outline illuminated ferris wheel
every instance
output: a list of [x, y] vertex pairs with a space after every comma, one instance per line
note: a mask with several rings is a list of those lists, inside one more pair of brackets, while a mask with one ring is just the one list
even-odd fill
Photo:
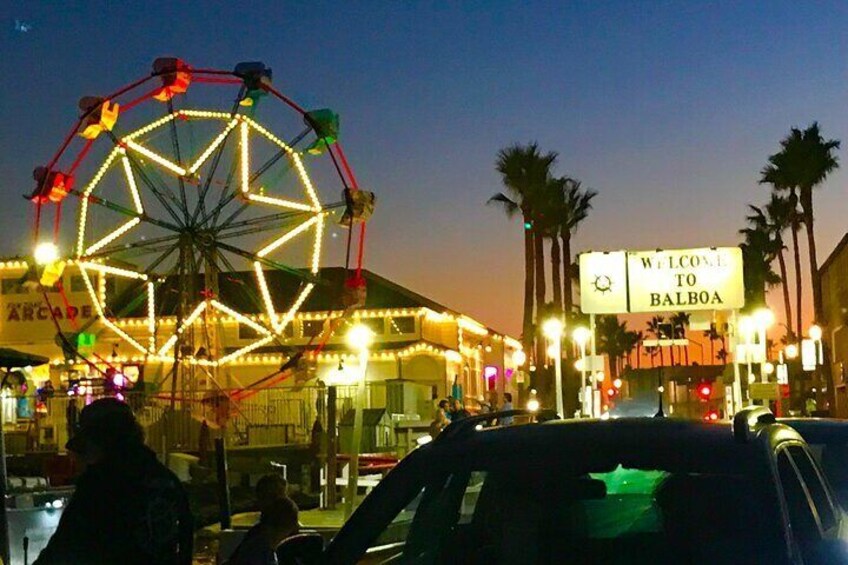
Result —
[[[338, 115], [328, 109], [307, 111], [273, 87], [271, 70], [261, 63], [240, 63], [231, 71], [194, 68], [175, 58], [156, 59], [151, 74], [105, 97], [84, 97], [80, 102], [81, 117], [49, 164], [34, 171], [37, 186], [29, 197], [35, 204], [36, 262], [42, 288], [52, 287], [69, 264], [78, 268], [77, 290], [86, 293], [105, 331], [143, 359], [218, 368], [262, 347], [285, 343], [286, 333], [301, 306], [318, 285], [327, 228], [331, 222], [350, 229], [346, 253], [350, 274], [344, 288], [346, 305], [354, 307], [364, 294], [361, 264], [366, 219], [373, 207], [373, 194], [360, 191], [338, 141]], [[225, 343], [220, 323], [225, 320], [249, 328], [249, 343]], [[286, 295], [280, 294], [274, 273], [297, 279], [298, 287]], [[74, 320], [77, 340], [92, 324], [83, 320]], [[222, 279], [238, 292], [222, 293]], [[69, 288], [57, 286], [64, 300]]]

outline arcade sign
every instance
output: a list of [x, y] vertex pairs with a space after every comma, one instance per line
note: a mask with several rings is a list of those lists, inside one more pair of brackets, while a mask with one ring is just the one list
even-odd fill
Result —
[[737, 309], [744, 306], [743, 263], [741, 249], [737, 247], [641, 251], [595, 252], [580, 254], [581, 309], [585, 313], [599, 314], [618, 313], [638, 313]]

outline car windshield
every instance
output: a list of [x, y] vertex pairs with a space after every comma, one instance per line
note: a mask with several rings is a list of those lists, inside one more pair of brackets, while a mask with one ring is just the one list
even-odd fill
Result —
[[619, 465], [609, 471], [568, 475], [538, 468], [533, 470], [496, 467], [452, 472], [433, 480], [412, 499], [373, 545], [392, 544], [381, 560], [372, 554], [369, 562], [402, 563], [648, 563], [731, 563], [760, 561], [781, 562], [780, 521], [764, 506], [764, 487], [743, 475], [639, 469]]

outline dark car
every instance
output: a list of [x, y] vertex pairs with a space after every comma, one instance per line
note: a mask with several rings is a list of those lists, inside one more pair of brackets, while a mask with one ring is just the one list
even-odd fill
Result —
[[733, 426], [657, 418], [598, 421], [559, 421], [490, 428], [480, 426], [498, 414], [470, 418], [449, 426], [435, 441], [412, 452], [374, 489], [323, 552], [311, 561], [326, 563], [506, 564], [523, 563], [848, 563], [843, 537], [844, 525], [832, 494], [801, 436], [789, 427], [774, 423], [773, 414], [761, 408], [738, 413]]
[[792, 427], [799, 432], [808, 444], [814, 456], [819, 464], [843, 508], [848, 511], [848, 421], [835, 419], [821, 418], [785, 418], [777, 421]]

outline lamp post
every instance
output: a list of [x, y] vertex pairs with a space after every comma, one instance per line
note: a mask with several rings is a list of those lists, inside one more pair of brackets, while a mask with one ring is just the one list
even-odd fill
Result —
[[577, 327], [573, 332], [572, 337], [580, 349], [580, 362], [581, 382], [580, 391], [578, 395], [578, 399], [581, 403], [581, 411], [584, 416], [589, 415], [589, 393], [587, 393], [587, 369], [586, 346], [590, 338], [590, 332], [588, 328], [582, 327]]
[[739, 319], [739, 331], [744, 340], [745, 346], [745, 358], [747, 366], [747, 379], [749, 384], [754, 381], [752, 366], [752, 359], [751, 352], [752, 340], [754, 329], [754, 320], [749, 316], [744, 316]]
[[753, 317], [756, 328], [758, 332], [758, 337], [762, 354], [762, 362], [760, 374], [762, 383], [768, 382], [768, 376], [765, 370], [765, 365], [768, 360], [767, 331], [774, 323], [775, 319], [773, 312], [767, 308], [761, 308], [754, 312]]
[[564, 410], [562, 388], [562, 368], [561, 363], [562, 359], [561, 346], [564, 325], [561, 319], [557, 318], [550, 318], [544, 322], [542, 329], [544, 335], [551, 343], [551, 348], [549, 352], [554, 359], [555, 373], [556, 409], [559, 416], [564, 418]]
[[[345, 504], [345, 519], [349, 518], [352, 513], [357, 492], [359, 451], [362, 437], [363, 419], [363, 414], [366, 402], [366, 372], [370, 346], [373, 340], [374, 334], [366, 325], [356, 324], [348, 331], [346, 338], [348, 346], [358, 354], [359, 366], [358, 384], [355, 404], [354, 423], [351, 442], [348, 480]], [[328, 482], [335, 481], [335, 477], [328, 477]]]

